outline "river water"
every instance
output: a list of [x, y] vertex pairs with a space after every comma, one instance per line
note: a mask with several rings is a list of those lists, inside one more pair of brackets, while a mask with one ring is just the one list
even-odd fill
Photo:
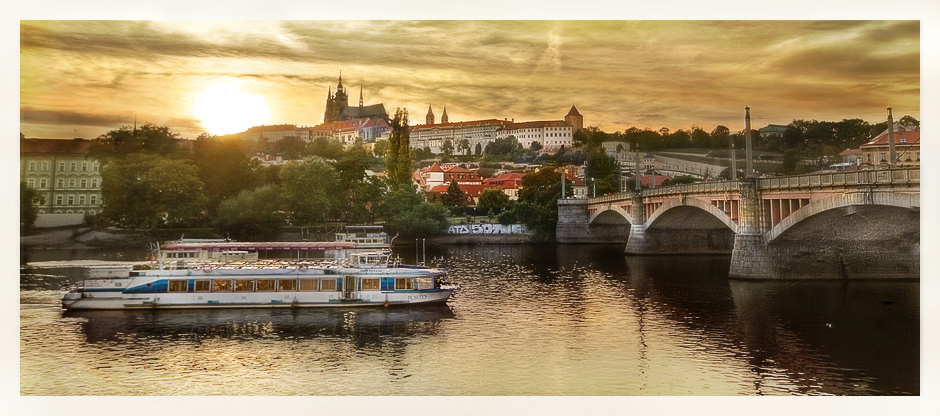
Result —
[[[236, 395], [375, 396], [397, 395], [472, 396], [667, 396], [920, 395], [920, 282], [838, 281], [758, 282], [727, 279], [729, 256], [625, 257], [620, 246], [507, 245], [503, 246], [431, 246], [417, 257], [449, 267], [449, 282], [461, 287], [446, 306], [378, 309], [63, 312], [58, 302], [75, 273], [69, 268], [37, 269], [20, 276], [20, 394], [26, 396], [61, 395]], [[91, 259], [144, 260], [148, 253], [84, 250], [23, 252], [21, 262]], [[407, 263], [416, 257], [414, 248], [403, 247], [400, 253]]]

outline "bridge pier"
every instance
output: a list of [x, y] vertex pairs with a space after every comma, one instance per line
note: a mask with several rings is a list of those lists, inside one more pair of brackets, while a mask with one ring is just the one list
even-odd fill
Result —
[[751, 176], [740, 181], [741, 204], [739, 229], [735, 237], [729, 276], [733, 278], [773, 278], [774, 270], [771, 259], [768, 253], [762, 225], [761, 204], [760, 195], [757, 189], [755, 177]]
[[639, 255], [648, 253], [648, 246], [645, 240], [646, 226], [643, 222], [639, 224], [631, 224], [629, 236], [625, 250], [625, 254]]

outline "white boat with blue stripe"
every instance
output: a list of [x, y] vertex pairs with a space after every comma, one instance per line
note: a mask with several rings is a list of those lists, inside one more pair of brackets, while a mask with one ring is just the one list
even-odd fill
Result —
[[446, 274], [445, 270], [420, 266], [406, 266], [392, 260], [389, 251], [351, 253], [347, 259], [334, 261], [282, 260], [265, 260], [219, 263], [188, 263], [185, 268], [166, 270], [159, 269], [134, 271], [131, 266], [92, 267], [83, 283], [69, 291], [62, 299], [62, 307], [71, 310], [235, 308], [326, 307], [382, 306], [444, 303], [450, 298], [454, 288], [442, 287], [442, 281]]

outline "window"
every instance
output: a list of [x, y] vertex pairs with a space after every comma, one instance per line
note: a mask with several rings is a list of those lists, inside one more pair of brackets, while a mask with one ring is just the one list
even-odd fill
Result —
[[93, 166], [93, 171], [97, 172], [99, 170], [99, 166], [98, 163], [94, 163]]
[[47, 179], [40, 179], [40, 188], [46, 188], [47, 184]]
[[91, 184], [91, 188], [97, 188], [98, 186], [98, 180], [96, 179], [92, 179]]
[[366, 290], [380, 290], [380, 278], [362, 278], [361, 281], [361, 290], [365, 291]]
[[212, 280], [212, 292], [228, 292], [232, 291], [232, 280]]
[[188, 280], [170, 280], [168, 283], [168, 292], [187, 292], [188, 290], [187, 285], [188, 287]]
[[42, 162], [41, 166], [41, 170], [44, 171], [48, 171], [48, 162]]
[[62, 188], [64, 187], [64, 179], [58, 179], [57, 182], [57, 188], [61, 189]]
[[70, 171], [76, 171], [76, 164], [77, 163], [74, 162], [70, 163]]
[[415, 279], [415, 289], [421, 290], [430, 289], [434, 288], [434, 277], [419, 277]]
[[30, 171], [35, 171], [36, 169], [36, 163], [34, 162], [30, 162], [28, 166], [29, 166], [28, 169]]
[[277, 289], [279, 291], [295, 291], [297, 286], [297, 281], [293, 279], [279, 279]]
[[905, 138], [900, 138], [899, 141], [899, 143], [907, 143], [907, 139]]
[[245, 291], [252, 291], [254, 288], [254, 281], [250, 279], [236, 279], [234, 286], [234, 291], [238, 292]]
[[87, 184], [87, 179], [81, 179], [80, 182], [80, 188], [86, 188]]
[[35, 186], [35, 179], [30, 178], [30, 179], [27, 180], [27, 186], [30, 188], [34, 188]]
[[320, 290], [323, 291], [333, 291], [337, 290], [336, 279], [322, 279], [321, 282]]
[[92, 195], [90, 198], [90, 204], [94, 205], [95, 204], [97, 203], [97, 197], [96, 195]]
[[299, 279], [299, 291], [318, 291], [318, 279]]
[[259, 279], [256, 283], [256, 291], [274, 291], [276, 286], [275, 285], [276, 282], [275, 279]]
[[70, 195], [68, 197], [67, 195], [68, 205], [73, 205], [74, 203], [74, 196]]
[[58, 196], [56, 196], [56, 205], [62, 205], [63, 201], [63, 197], [60, 195]]
[[79, 198], [79, 205], [84, 205], [85, 203], [85, 197], [84, 195], [80, 195]]
[[74, 178], [70, 179], [69, 178], [69, 183], [68, 187], [70, 188], [74, 188], [76, 183], [76, 182]]
[[83, 162], [81, 168], [82, 171], [84, 172], [88, 170], [88, 164], [87, 162]]
[[196, 280], [194, 286], [194, 292], [209, 292], [211, 289], [211, 281], [209, 280]]
[[395, 290], [409, 290], [413, 289], [413, 278], [395, 278]]
[[58, 171], [65, 171], [65, 164], [64, 162], [60, 162], [58, 166]]

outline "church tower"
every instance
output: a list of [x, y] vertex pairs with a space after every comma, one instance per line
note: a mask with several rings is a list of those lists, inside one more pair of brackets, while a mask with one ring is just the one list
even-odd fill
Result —
[[342, 83], [342, 75], [340, 71], [336, 94], [332, 93], [332, 90], [328, 90], [328, 93], [326, 107], [324, 114], [324, 123], [339, 121], [341, 113], [348, 107], [348, 95]]
[[429, 125], [435, 124], [435, 117], [432, 110], [430, 103], [428, 112], [426, 116], [426, 124]]
[[448, 118], [446, 110], [446, 104], [443, 109], [443, 111], [441, 119], [441, 123], [448, 123]]
[[566, 124], [572, 126], [573, 133], [583, 129], [583, 117], [576, 108], [574, 103], [571, 108], [567, 114], [564, 118]]

